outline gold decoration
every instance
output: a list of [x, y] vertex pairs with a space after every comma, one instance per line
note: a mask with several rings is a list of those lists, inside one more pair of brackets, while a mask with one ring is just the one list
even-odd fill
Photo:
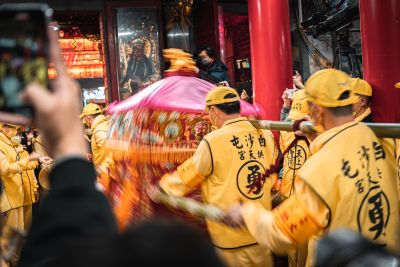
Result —
[[185, 25], [190, 26], [188, 27], [193, 27], [193, 25], [190, 20], [189, 17], [192, 11], [194, 0], [179, 0], [174, 3], [176, 4], [171, 6], [171, 13], [170, 18], [167, 24], [166, 28], [168, 31], [172, 29], [174, 24], [174, 23], [178, 22], [183, 32], [183, 30]]
[[171, 48], [167, 49], [163, 50], [164, 55], [164, 59], [171, 62], [171, 66], [170, 67], [166, 72], [173, 72], [180, 71], [191, 72], [195, 72], [196, 66], [191, 54], [185, 52], [181, 49]]

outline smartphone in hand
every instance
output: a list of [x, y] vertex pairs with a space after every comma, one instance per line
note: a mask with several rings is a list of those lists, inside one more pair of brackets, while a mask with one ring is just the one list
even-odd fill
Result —
[[20, 100], [20, 94], [27, 84], [34, 82], [41, 84], [45, 88], [49, 88], [48, 83], [48, 70], [49, 58], [47, 28], [52, 16], [53, 11], [45, 4], [35, 4], [5, 4], [0, 6], [0, 111], [21, 115], [28, 118], [33, 118], [33, 108]]
[[286, 89], [285, 92], [286, 93], [288, 98], [291, 99], [293, 99], [293, 95], [296, 90], [297, 89]]

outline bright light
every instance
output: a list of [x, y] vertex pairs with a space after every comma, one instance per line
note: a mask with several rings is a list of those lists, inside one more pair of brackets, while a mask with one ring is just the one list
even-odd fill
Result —
[[173, 37], [180, 36], [186, 36], [184, 37], [189, 36], [189, 33], [170, 33], [166, 35]]
[[132, 34], [132, 32], [122, 32], [117, 34], [119, 35], [117, 36], [127, 36]]

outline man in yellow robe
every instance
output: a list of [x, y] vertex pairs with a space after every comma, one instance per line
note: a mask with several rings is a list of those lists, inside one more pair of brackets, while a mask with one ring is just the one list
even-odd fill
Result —
[[84, 108], [80, 116], [84, 123], [91, 131], [91, 149], [93, 156], [93, 161], [94, 165], [99, 166], [107, 158], [107, 154], [104, 148], [104, 145], [106, 140], [108, 128], [108, 122], [107, 118], [103, 115], [103, 111], [99, 105], [92, 103], [88, 103]]
[[310, 149], [312, 155], [298, 173], [296, 181], [296, 191], [284, 202], [272, 211], [265, 210], [259, 205], [252, 203], [246, 203], [242, 206], [232, 207], [229, 216], [234, 226], [244, 224], [258, 242], [276, 252], [287, 253], [294, 249], [295, 245], [309, 241], [306, 266], [313, 266], [316, 242], [319, 236], [339, 228], [348, 228], [358, 232], [376, 243], [398, 252], [400, 244], [398, 180], [393, 175], [392, 165], [387, 162], [385, 151], [375, 134], [366, 126], [362, 123], [353, 121], [352, 106], [358, 99], [353, 94], [349, 78], [346, 73], [333, 69], [327, 69], [318, 72], [311, 76], [304, 87], [309, 103], [309, 113], [320, 134], [311, 144]]
[[[288, 151], [284, 156], [283, 169], [281, 192], [286, 198], [293, 194], [295, 190], [295, 178], [299, 170], [310, 156], [309, 143], [304, 140], [298, 140], [297, 144]], [[308, 105], [305, 90], [298, 90], [293, 95], [293, 100], [290, 112], [289, 113], [287, 119], [293, 122], [305, 118], [308, 114]], [[296, 251], [288, 254], [288, 258], [289, 266], [293, 267], [302, 265], [301, 260], [305, 260], [307, 253], [307, 244], [299, 245]], [[282, 154], [288, 148], [295, 138], [295, 134], [291, 132], [280, 131], [280, 147]]]
[[[257, 129], [245, 118], [240, 116], [240, 107], [239, 96], [234, 89], [227, 87], [217, 87], [208, 93], [206, 99], [206, 105], [211, 123], [215, 130], [204, 137], [193, 156], [177, 168], [174, 173], [163, 176], [159, 184], [162, 190], [168, 194], [179, 196], [184, 195], [200, 185], [202, 190], [203, 201], [215, 205], [224, 210], [236, 203], [257, 203], [267, 210], [271, 210], [271, 191], [272, 183], [271, 179], [252, 188], [252, 186], [257, 177], [265, 172], [274, 162], [277, 156], [277, 149], [271, 132]], [[271, 255], [269, 250], [259, 245], [247, 229], [237, 229], [218, 222], [207, 220], [207, 226], [213, 243], [227, 266], [246, 266], [251, 267], [271, 266]]]
[[18, 137], [18, 126], [5, 124], [1, 124], [0, 135], [0, 175], [2, 182], [2, 186], [3, 190], [0, 196], [0, 207], [4, 217], [3, 223], [5, 227], [12, 227], [19, 230], [26, 230], [30, 224], [31, 218], [32, 204], [36, 202], [37, 182], [33, 171], [37, 166], [40, 155], [36, 153], [28, 154], [23, 148]]
[[[285, 197], [289, 197], [294, 191], [294, 182], [296, 174], [301, 167], [306, 161], [310, 153], [309, 148], [307, 142], [303, 140], [299, 140], [295, 146], [287, 152], [284, 158], [283, 167], [283, 171], [281, 191]], [[293, 95], [293, 101], [291, 109], [288, 115], [287, 120], [294, 121], [302, 119], [308, 115], [308, 106], [304, 90], [298, 90]], [[280, 131], [280, 148], [282, 153], [288, 148], [295, 138], [295, 134], [292, 132]]]

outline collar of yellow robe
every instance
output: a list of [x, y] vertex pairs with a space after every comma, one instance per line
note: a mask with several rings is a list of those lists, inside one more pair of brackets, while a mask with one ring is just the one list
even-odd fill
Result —
[[353, 121], [334, 128], [328, 130], [322, 133], [311, 143], [310, 148], [311, 154], [314, 154], [318, 152], [326, 143], [326, 142], [340, 131], [347, 127], [349, 127], [358, 123], [358, 122]]

